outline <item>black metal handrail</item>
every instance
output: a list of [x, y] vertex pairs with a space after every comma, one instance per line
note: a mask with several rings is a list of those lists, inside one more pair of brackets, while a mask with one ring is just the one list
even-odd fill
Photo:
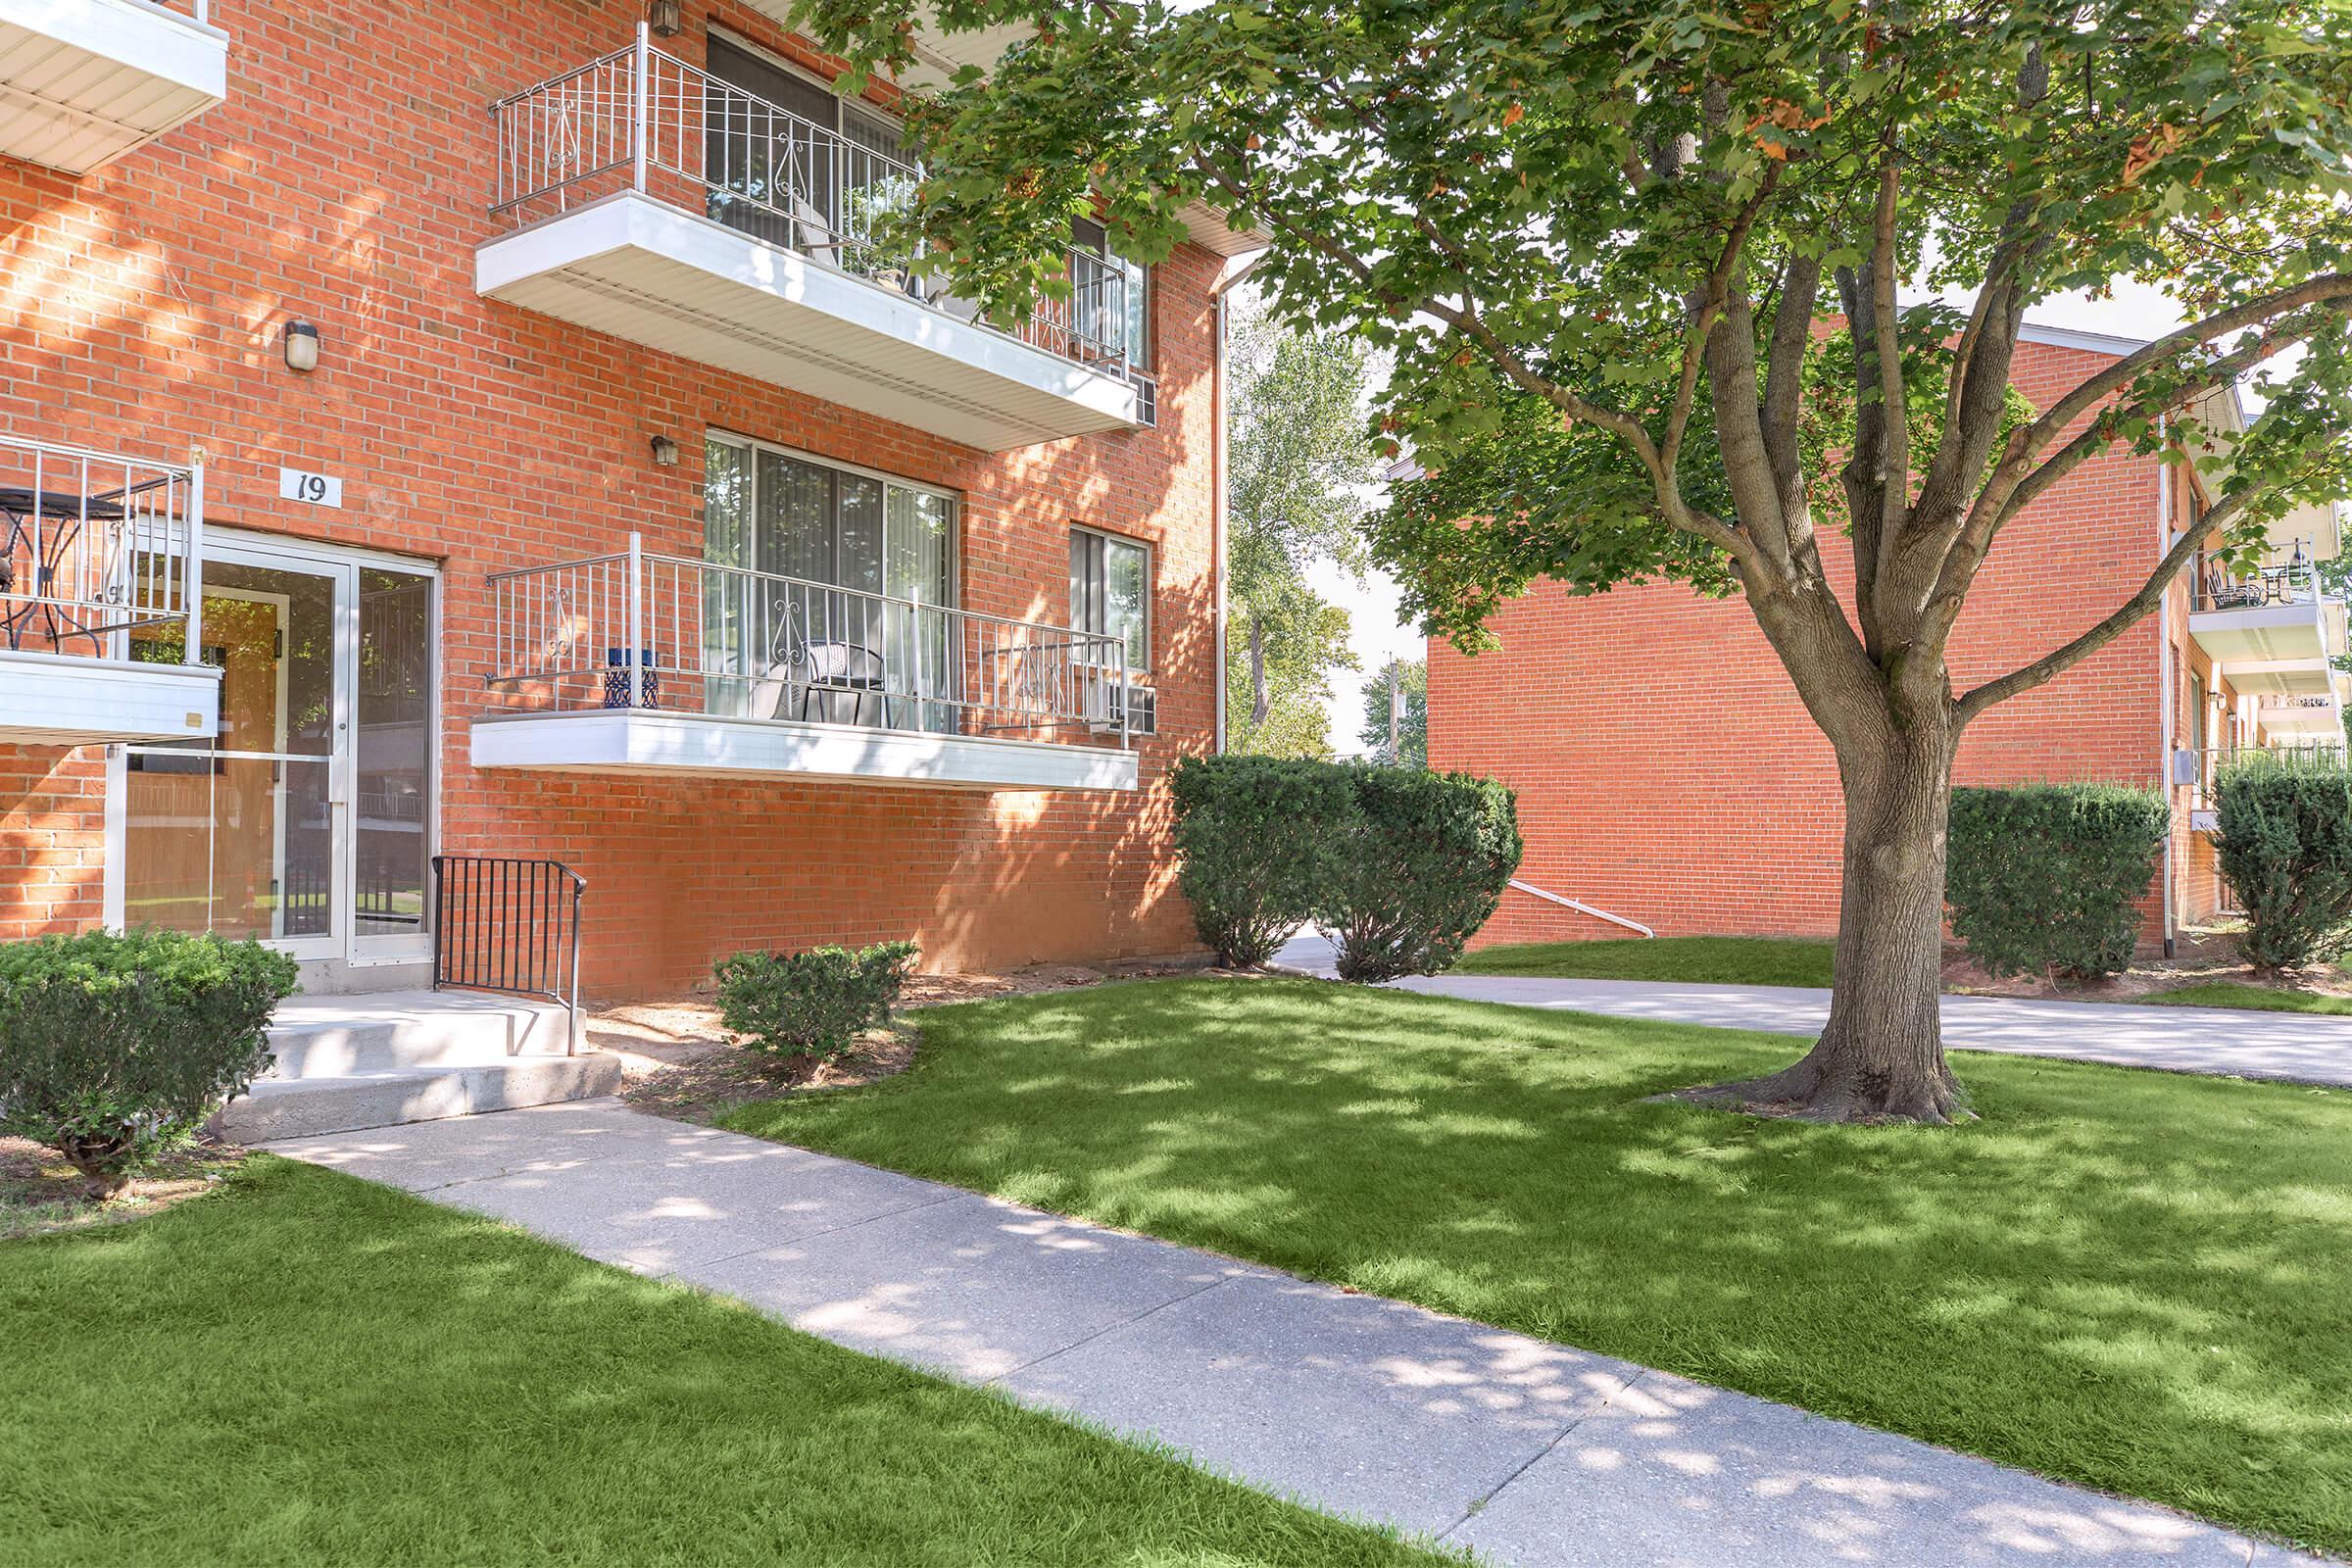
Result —
[[566, 1055], [576, 1054], [579, 1041], [581, 909], [586, 881], [568, 867], [552, 859], [444, 855], [431, 858], [434, 882], [433, 989], [466, 989], [547, 999], [566, 1007]]

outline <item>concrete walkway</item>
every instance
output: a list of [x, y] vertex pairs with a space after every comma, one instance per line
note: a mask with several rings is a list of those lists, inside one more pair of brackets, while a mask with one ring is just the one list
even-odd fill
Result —
[[607, 1262], [729, 1294], [839, 1344], [1003, 1388], [1017, 1398], [1164, 1441], [1208, 1466], [1330, 1511], [1386, 1522], [1521, 1568], [1812, 1568], [1828, 1563], [1945, 1568], [1956, 1564], [2266, 1568], [2316, 1562], [2151, 1506], [2096, 1495], [1946, 1451], [1602, 1357], [781, 1145], [663, 1120], [594, 1101], [275, 1144], [275, 1152], [406, 1188], [433, 1201], [514, 1222]]
[[[2205, 1073], [2352, 1087], [2352, 1018], [2235, 1009], [2061, 1002], [1977, 996], [1945, 996], [1941, 1001], [1945, 1043], [1948, 1047]], [[1444, 975], [1398, 980], [1396, 988], [1426, 994], [1648, 1019], [1811, 1036], [1826, 1020], [1831, 993], [1824, 989], [1565, 979]], [[1294, 938], [1277, 956], [1277, 963], [1313, 973], [1330, 974], [1331, 946], [1319, 936]]]

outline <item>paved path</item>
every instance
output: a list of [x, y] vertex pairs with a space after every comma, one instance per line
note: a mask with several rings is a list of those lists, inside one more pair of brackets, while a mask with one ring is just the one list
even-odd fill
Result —
[[[1941, 1004], [1946, 1046], [2193, 1072], [2352, 1086], [2352, 1018], [2234, 1009], [2060, 1002], [1979, 996], [1944, 996]], [[1818, 1034], [1828, 1013], [1830, 992], [1824, 989], [1566, 979], [1445, 975], [1399, 980], [1396, 987], [1425, 994], [1705, 1025], [1803, 1035]], [[1320, 937], [1300, 937], [1284, 946], [1277, 962], [1313, 973], [1330, 973], [1330, 944]]]
[[1511, 1568], [1816, 1568], [1820, 1565], [2272, 1568], [2313, 1561], [2160, 1509], [2084, 1493], [1987, 1463], [1610, 1359], [789, 1147], [643, 1115], [606, 1100], [279, 1143], [274, 1152], [409, 1189], [433, 1201], [513, 1221], [605, 1261], [730, 1294], [840, 1345], [933, 1368], [1130, 1433], [1152, 1434], [1213, 1468], [1319, 1506], [1467, 1545]]

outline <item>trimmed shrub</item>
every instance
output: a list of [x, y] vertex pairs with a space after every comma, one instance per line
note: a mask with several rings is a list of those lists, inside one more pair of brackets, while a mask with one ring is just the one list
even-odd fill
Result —
[[1175, 839], [1181, 860], [1180, 887], [1190, 901], [1200, 937], [1228, 967], [1256, 967], [1268, 962], [1282, 943], [1313, 913], [1318, 893], [1330, 875], [1338, 828], [1354, 807], [1343, 770], [1328, 762], [1257, 756], [1229, 755], [1184, 758], [1174, 770]]
[[915, 959], [917, 944], [901, 940], [855, 951], [831, 945], [794, 953], [741, 953], [720, 960], [714, 967], [723, 1022], [771, 1075], [795, 1080], [849, 1052], [863, 1031], [887, 1024]]
[[2129, 965], [2139, 925], [2133, 902], [2146, 893], [2172, 819], [2169, 805], [2160, 792], [2113, 785], [2048, 784], [1953, 790], [1950, 810], [1945, 897], [1953, 931], [1989, 975], [2054, 972], [2082, 978], [2114, 973]]
[[186, 1143], [211, 1115], [269, 1068], [271, 1056], [266, 1034], [272, 1010], [297, 985], [295, 961], [256, 943], [160, 931], [50, 937], [0, 947], [0, 1129], [56, 1148], [103, 1193], [116, 1191], [154, 1156]]
[[1462, 774], [1351, 762], [1329, 765], [1345, 778], [1353, 809], [1338, 822], [1329, 874], [1313, 912], [1335, 941], [1337, 970], [1343, 979], [1373, 984], [1402, 975], [1440, 972], [1458, 960], [1467, 942], [1493, 914], [1524, 853], [1512, 791], [1496, 782]]
[[2352, 775], [2339, 756], [2324, 753], [2308, 759], [2250, 756], [2224, 768], [2216, 783], [2218, 869], [2236, 894], [2249, 922], [2240, 942], [2246, 958], [2260, 969], [2277, 969], [2338, 956], [2352, 940]]

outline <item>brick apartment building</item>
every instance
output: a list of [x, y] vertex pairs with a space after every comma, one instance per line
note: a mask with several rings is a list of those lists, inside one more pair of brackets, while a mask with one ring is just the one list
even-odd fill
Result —
[[[433, 939], [431, 856], [546, 857], [584, 876], [587, 990], [610, 997], [680, 987], [732, 950], [915, 937], [929, 968], [1168, 955], [1195, 944], [1167, 853], [1166, 770], [1216, 735], [1221, 299], [1245, 241], [1204, 213], [1175, 256], [1147, 270], [1076, 224], [1066, 300], [1004, 330], [910, 273], [877, 220], [914, 180], [888, 84], [854, 102], [831, 91], [829, 62], [782, 28], [786, 0], [431, 0], [391, 8], [372, 0], [0, 0], [0, 940], [113, 923], [204, 929], [282, 943], [318, 989], [416, 984]], [[953, 71], [960, 38], [933, 44], [925, 70]]]
[[[1520, 882], [1664, 934], [1833, 935], [1838, 921], [1842, 809], [1834, 758], [1744, 605], [1655, 583], [1578, 600], [1547, 584], [1506, 608], [1494, 622], [1500, 649], [1469, 659], [1435, 641], [1428, 652], [1431, 765], [1493, 775], [1517, 788], [1528, 848]], [[2227, 896], [2213, 863], [2209, 787], [2218, 759], [2234, 749], [2342, 743], [2341, 691], [2328, 659], [2345, 652], [2343, 607], [2321, 596], [2312, 566], [2340, 548], [2334, 512], [2313, 508], [2275, 532], [2267, 564], [2243, 579], [2203, 562], [2151, 617], [2059, 679], [1984, 713], [1964, 735], [1955, 777], [1964, 785], [2076, 779], [2165, 787], [2174, 802], [2176, 829], [2144, 908], [2143, 939], [2153, 947], [2222, 910]], [[2186, 467], [2112, 454], [2085, 463], [2009, 524], [1953, 635], [1951, 667], [1958, 688], [1999, 674], [2058, 645], [2129, 598], [2207, 497]], [[2014, 376], [2023, 396], [2043, 407], [2136, 341], [2029, 325]], [[1627, 928], [1515, 887], [1481, 939], [1488, 943], [1627, 936]], [[2235, 403], [2220, 400], [2209, 413], [2233, 418]], [[1831, 565], [1850, 585], [1850, 561]]]

